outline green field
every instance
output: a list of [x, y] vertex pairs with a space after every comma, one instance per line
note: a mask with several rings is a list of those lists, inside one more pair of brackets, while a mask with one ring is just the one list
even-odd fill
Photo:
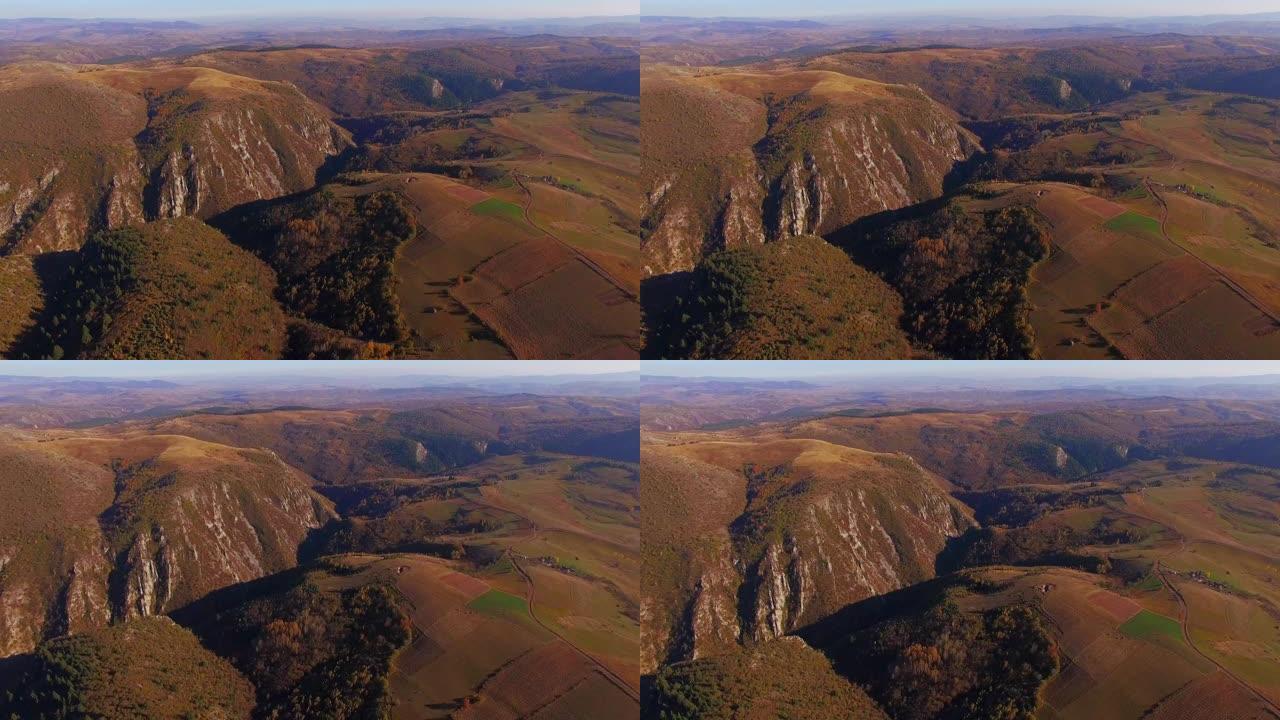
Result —
[[523, 211], [519, 206], [495, 197], [491, 197], [474, 205], [469, 209], [476, 215], [501, 218], [519, 223], [523, 223]]
[[467, 604], [469, 608], [489, 615], [527, 617], [528, 613], [526, 599], [498, 590], [490, 590]]
[[1119, 627], [1120, 631], [1135, 638], [1149, 640], [1164, 637], [1179, 643], [1183, 640], [1181, 628], [1175, 620], [1166, 616], [1144, 609]]
[[1147, 575], [1139, 584], [1135, 585], [1135, 589], [1146, 592], [1154, 592], [1160, 590], [1164, 587], [1163, 583], [1156, 574]]
[[1139, 235], [1151, 235], [1156, 236], [1160, 235], [1160, 226], [1158, 221], [1148, 216], [1131, 211], [1127, 211], [1122, 214], [1108, 221], [1104, 225], [1107, 229]]

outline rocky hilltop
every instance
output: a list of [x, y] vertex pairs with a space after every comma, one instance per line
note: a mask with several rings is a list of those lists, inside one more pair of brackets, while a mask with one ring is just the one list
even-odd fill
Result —
[[91, 231], [158, 219], [192, 216], [204, 219], [242, 203], [298, 192], [313, 185], [317, 169], [351, 142], [345, 132], [329, 121], [329, 113], [290, 84], [246, 78], [211, 69], [161, 66], [137, 68], [43, 64], [17, 64], [0, 69], [0, 190], [0, 252], [32, 254], [78, 248]]
[[947, 495], [941, 480], [904, 455], [867, 452], [819, 441], [792, 439], [746, 442], [690, 441], [678, 435], [674, 440], [646, 444], [642, 460], [643, 478], [645, 586], [662, 589], [646, 597], [642, 610], [642, 664], [647, 672], [661, 664], [703, 657], [747, 641], [757, 642], [779, 637], [856, 601], [908, 585], [933, 576], [935, 558], [949, 538], [959, 535], [972, 521]]
[[60, 438], [25, 436], [0, 440], [0, 469], [26, 482], [0, 482], [0, 503], [6, 516], [0, 535], [0, 657], [31, 651], [42, 639], [99, 627], [120, 620], [166, 613], [222, 587], [260, 577], [295, 565], [298, 546], [309, 532], [332, 517], [331, 504], [309, 489], [309, 479], [270, 451], [233, 448], [179, 436]]
[[941, 195], [943, 178], [957, 161], [963, 160], [979, 147], [975, 138], [958, 125], [955, 115], [916, 87], [885, 84], [828, 71], [806, 70], [767, 72], [727, 71], [706, 68], [684, 70], [659, 66], [645, 71], [642, 80], [643, 179], [650, 189], [644, 201], [646, 273], [659, 275], [692, 268], [702, 256], [715, 250], [806, 234], [825, 235], [869, 214], [911, 205]]

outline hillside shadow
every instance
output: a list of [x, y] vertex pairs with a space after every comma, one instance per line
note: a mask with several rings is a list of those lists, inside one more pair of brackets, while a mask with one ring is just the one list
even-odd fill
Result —
[[264, 247], [274, 238], [276, 227], [268, 223], [263, 223], [261, 219], [272, 217], [270, 211], [276, 208], [289, 206], [315, 192], [315, 187], [292, 194], [276, 198], [252, 201], [234, 206], [206, 220], [207, 224], [221, 232], [235, 245], [255, 253]]
[[656, 678], [654, 674], [646, 674], [641, 676], [641, 720], [649, 720], [656, 717], [656, 705], [655, 682]]
[[845, 252], [854, 263], [883, 276], [897, 260], [897, 253], [883, 243], [872, 241], [877, 235], [898, 222], [926, 217], [945, 207], [953, 199], [951, 194], [945, 193], [941, 197], [897, 209], [887, 210], [865, 216], [824, 236], [825, 240]]
[[[10, 697], [10, 693], [17, 694], [28, 679], [28, 674], [38, 667], [38, 663], [34, 654], [23, 654], [0, 658], [0, 705], [4, 705], [4, 699]], [[6, 707], [7, 710], [17, 710], [13, 707]]]
[[313, 189], [326, 184], [335, 177], [349, 169], [353, 160], [361, 151], [360, 145], [353, 144], [337, 154], [327, 157], [323, 163], [315, 170]]
[[678, 271], [643, 279], [641, 283], [641, 315], [642, 325], [645, 329], [644, 347], [640, 356], [644, 359], [661, 359], [666, 355], [665, 350], [671, 339], [657, 335], [655, 330], [666, 325], [665, 321], [675, 304], [677, 298], [687, 298], [691, 296], [695, 278], [695, 271]]
[[223, 615], [252, 601], [274, 595], [281, 595], [305, 582], [307, 573], [315, 568], [305, 565], [300, 565], [294, 568], [254, 580], [239, 583], [211, 592], [184, 606], [168, 613], [170, 619], [193, 632], [205, 646], [217, 654], [225, 656], [233, 655], [249, 639], [234, 633], [226, 633], [222, 620]]
[[792, 632], [811, 646], [830, 656], [839, 670], [839, 651], [848, 649], [839, 640], [884, 621], [897, 617], [921, 613], [938, 602], [949, 588], [956, 584], [956, 576], [946, 576], [931, 579], [881, 595], [871, 597], [846, 606], [824, 618]]
[[58, 313], [55, 301], [67, 278], [69, 270], [79, 254], [75, 251], [68, 250], [41, 254], [33, 258], [33, 265], [44, 301], [44, 307], [34, 315], [32, 324], [17, 337], [9, 353], [10, 359], [45, 359], [52, 350], [51, 346], [56, 340], [51, 341], [44, 331], [52, 326], [52, 320]]

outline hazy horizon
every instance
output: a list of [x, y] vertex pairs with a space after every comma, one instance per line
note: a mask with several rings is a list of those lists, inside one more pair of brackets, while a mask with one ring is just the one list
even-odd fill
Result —
[[703, 361], [644, 361], [640, 373], [646, 377], [712, 378], [782, 380], [827, 379], [845, 377], [894, 377], [909, 378], [932, 377], [952, 379], [1025, 379], [1050, 377], [1122, 380], [1238, 377], [1280, 374], [1280, 361], [1155, 361], [1073, 360], [1069, 361], [1037, 360], [932, 361], [928, 360], [864, 361]]
[[195, 0], [177, 0], [162, 4], [131, 0], [115, 0], [108, 2], [88, 2], [81, 0], [13, 0], [0, 7], [0, 19], [141, 20], [205, 20], [314, 18], [350, 21], [362, 19], [441, 19], [465, 23], [469, 21], [505, 21], [622, 17], [640, 14], [639, 0], [535, 0], [531, 2], [508, 0], [467, 7], [466, 14], [459, 14], [459, 5], [430, 0], [423, 2], [408, 2], [404, 0], [375, 0], [352, 11], [351, 4], [337, 0], [276, 0], [268, 4], [252, 0], [224, 0], [215, 6]]
[[1071, 5], [1040, 7], [1007, 0], [995, 0], [979, 5], [943, 0], [905, 0], [889, 8], [880, 3], [857, 3], [852, 5], [834, 0], [814, 0], [799, 10], [794, 6], [780, 7], [757, 0], [706, 0], [693, 4], [670, 0], [577, 0], [525, 3], [511, 1], [469, 8], [466, 14], [458, 14], [456, 5], [430, 2], [425, 4], [394, 0], [372, 3], [357, 10], [336, 0], [278, 0], [265, 11], [262, 3], [249, 0], [229, 0], [214, 8], [193, 0], [183, 0], [159, 6], [135, 0], [95, 3], [72, 0], [17, 0], [0, 9], [0, 20], [31, 20], [227, 22], [265, 20], [331, 20], [343, 22], [413, 20], [468, 25], [487, 22], [508, 22], [665, 17], [710, 20], [786, 20], [843, 21], [865, 19], [1018, 19], [1090, 20], [1101, 17], [1117, 20], [1221, 18], [1280, 13], [1278, 9], [1256, 0], [1225, 0], [1211, 12], [1204, 12], [1204, 5], [1180, 0], [1169, 3], [1141, 2], [1119, 7], [1099, 0], [1087, 0]]
[[206, 361], [176, 360], [153, 361], [147, 360], [91, 361], [7, 361], [0, 365], [0, 377], [14, 377], [149, 380], [280, 376], [321, 378], [364, 379], [383, 379], [412, 376], [430, 376], [480, 379], [640, 373], [640, 361], [588, 361], [493, 360], [485, 361], [427, 360], [419, 361], [300, 360], [258, 361], [210, 360]]
[[982, 3], [971, 3], [954, 0], [902, 0], [891, 5], [879, 2], [843, 2], [839, 0], [812, 0], [799, 4], [779, 5], [761, 0], [701, 0], [691, 3], [674, 0], [643, 0], [641, 7], [644, 15], [707, 18], [810, 19], [814, 20], [865, 17], [895, 17], [1030, 18], [1106, 17], [1119, 19], [1216, 17], [1226, 15], [1250, 15], [1277, 11], [1276, 5], [1260, 0], [1224, 0], [1214, 6], [1212, 12], [1206, 12], [1204, 4], [1185, 0], [1139, 0], [1129, 3], [1115, 3], [1102, 0], [1080, 0], [1071, 4], [1032, 5], [1016, 0], [988, 0]]

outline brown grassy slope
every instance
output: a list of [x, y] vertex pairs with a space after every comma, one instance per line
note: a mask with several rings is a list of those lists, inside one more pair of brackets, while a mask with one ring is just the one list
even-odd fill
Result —
[[884, 82], [916, 85], [938, 101], [969, 118], [987, 120], [1024, 114], [1075, 111], [1158, 87], [1190, 86], [1209, 89], [1221, 87], [1239, 90], [1248, 87], [1258, 94], [1272, 95], [1275, 86], [1268, 87], [1262, 79], [1276, 67], [1274, 42], [1240, 38], [1204, 37], [1171, 34], [1103, 39], [1079, 46], [979, 48], [939, 47], [885, 51], [848, 51], [831, 53], [798, 63], [783, 61], [778, 66], [833, 71]]
[[943, 176], [977, 146], [971, 135], [956, 124], [953, 114], [918, 90], [822, 71], [688, 69], [660, 66], [646, 68], [642, 80], [642, 176], [649, 189], [644, 208], [646, 274], [657, 275], [690, 268], [708, 251], [795, 235], [829, 233], [871, 213], [906, 206], [941, 194]]
[[77, 705], [82, 716], [111, 720], [144, 717], [159, 720], [248, 720], [254, 707], [254, 688], [230, 663], [203, 648], [195, 636], [165, 617], [134, 620], [123, 624], [52, 641], [39, 650], [31, 671], [17, 690], [17, 701], [7, 704], [0, 700], [0, 712], [11, 711], [22, 717], [50, 717], [59, 712], [64, 701]]
[[399, 412], [382, 409], [352, 410], [287, 410], [236, 414], [198, 413], [147, 424], [148, 432], [185, 435], [228, 445], [268, 448], [325, 484], [347, 484], [389, 477], [417, 477], [475, 464], [489, 457], [539, 450], [635, 462], [638, 451], [637, 420], [634, 407], [624, 402], [602, 401], [597, 404], [577, 398], [558, 400], [541, 397], [536, 404], [520, 396], [488, 404], [477, 400], [442, 403]]
[[[728, 527], [746, 504], [746, 482], [741, 473], [682, 456], [659, 444], [647, 444], [642, 448], [641, 517], [641, 544], [643, 600], [641, 666], [643, 672], [652, 672], [673, 657], [688, 657], [693, 646], [703, 653], [728, 650], [737, 642], [736, 623], [732, 617], [736, 607], [731, 590], [742, 580], [729, 562], [733, 551]], [[682, 613], [693, 602], [723, 610], [717, 627], [710, 627], [708, 633], [680, 627]]]
[[0, 316], [0, 357], [8, 356], [13, 350], [16, 340], [31, 328], [44, 305], [43, 289], [32, 258], [25, 256], [0, 257], [0, 305], [6, 309]]
[[824, 720], [837, 717], [849, 720], [887, 720], [887, 716], [861, 688], [836, 674], [825, 657], [798, 638], [786, 637], [741, 650], [665, 667], [656, 678], [653, 702], [646, 705], [644, 718], [698, 717], [707, 720], [765, 720], [784, 717], [793, 720]]
[[798, 236], [763, 245], [721, 251], [706, 258], [670, 308], [651, 319], [646, 357], [757, 359], [906, 358], [913, 351], [899, 324], [903, 304], [894, 289], [870, 272], [852, 262], [846, 254], [817, 237]]
[[340, 115], [356, 116], [388, 111], [411, 111], [455, 107], [494, 97], [508, 91], [552, 84], [568, 88], [635, 94], [635, 81], [640, 61], [634, 51], [602, 40], [585, 38], [557, 38], [555, 42], [543, 42], [541, 37], [416, 50], [396, 48], [288, 48], [249, 51], [217, 50], [185, 58], [184, 64], [217, 68], [236, 74], [290, 83]]
[[218, 232], [196, 219], [182, 218], [96, 235], [82, 250], [64, 288], [51, 303], [52, 319], [43, 323], [42, 355], [110, 359], [279, 358], [284, 345], [285, 317], [272, 294], [277, 280], [268, 266]]

